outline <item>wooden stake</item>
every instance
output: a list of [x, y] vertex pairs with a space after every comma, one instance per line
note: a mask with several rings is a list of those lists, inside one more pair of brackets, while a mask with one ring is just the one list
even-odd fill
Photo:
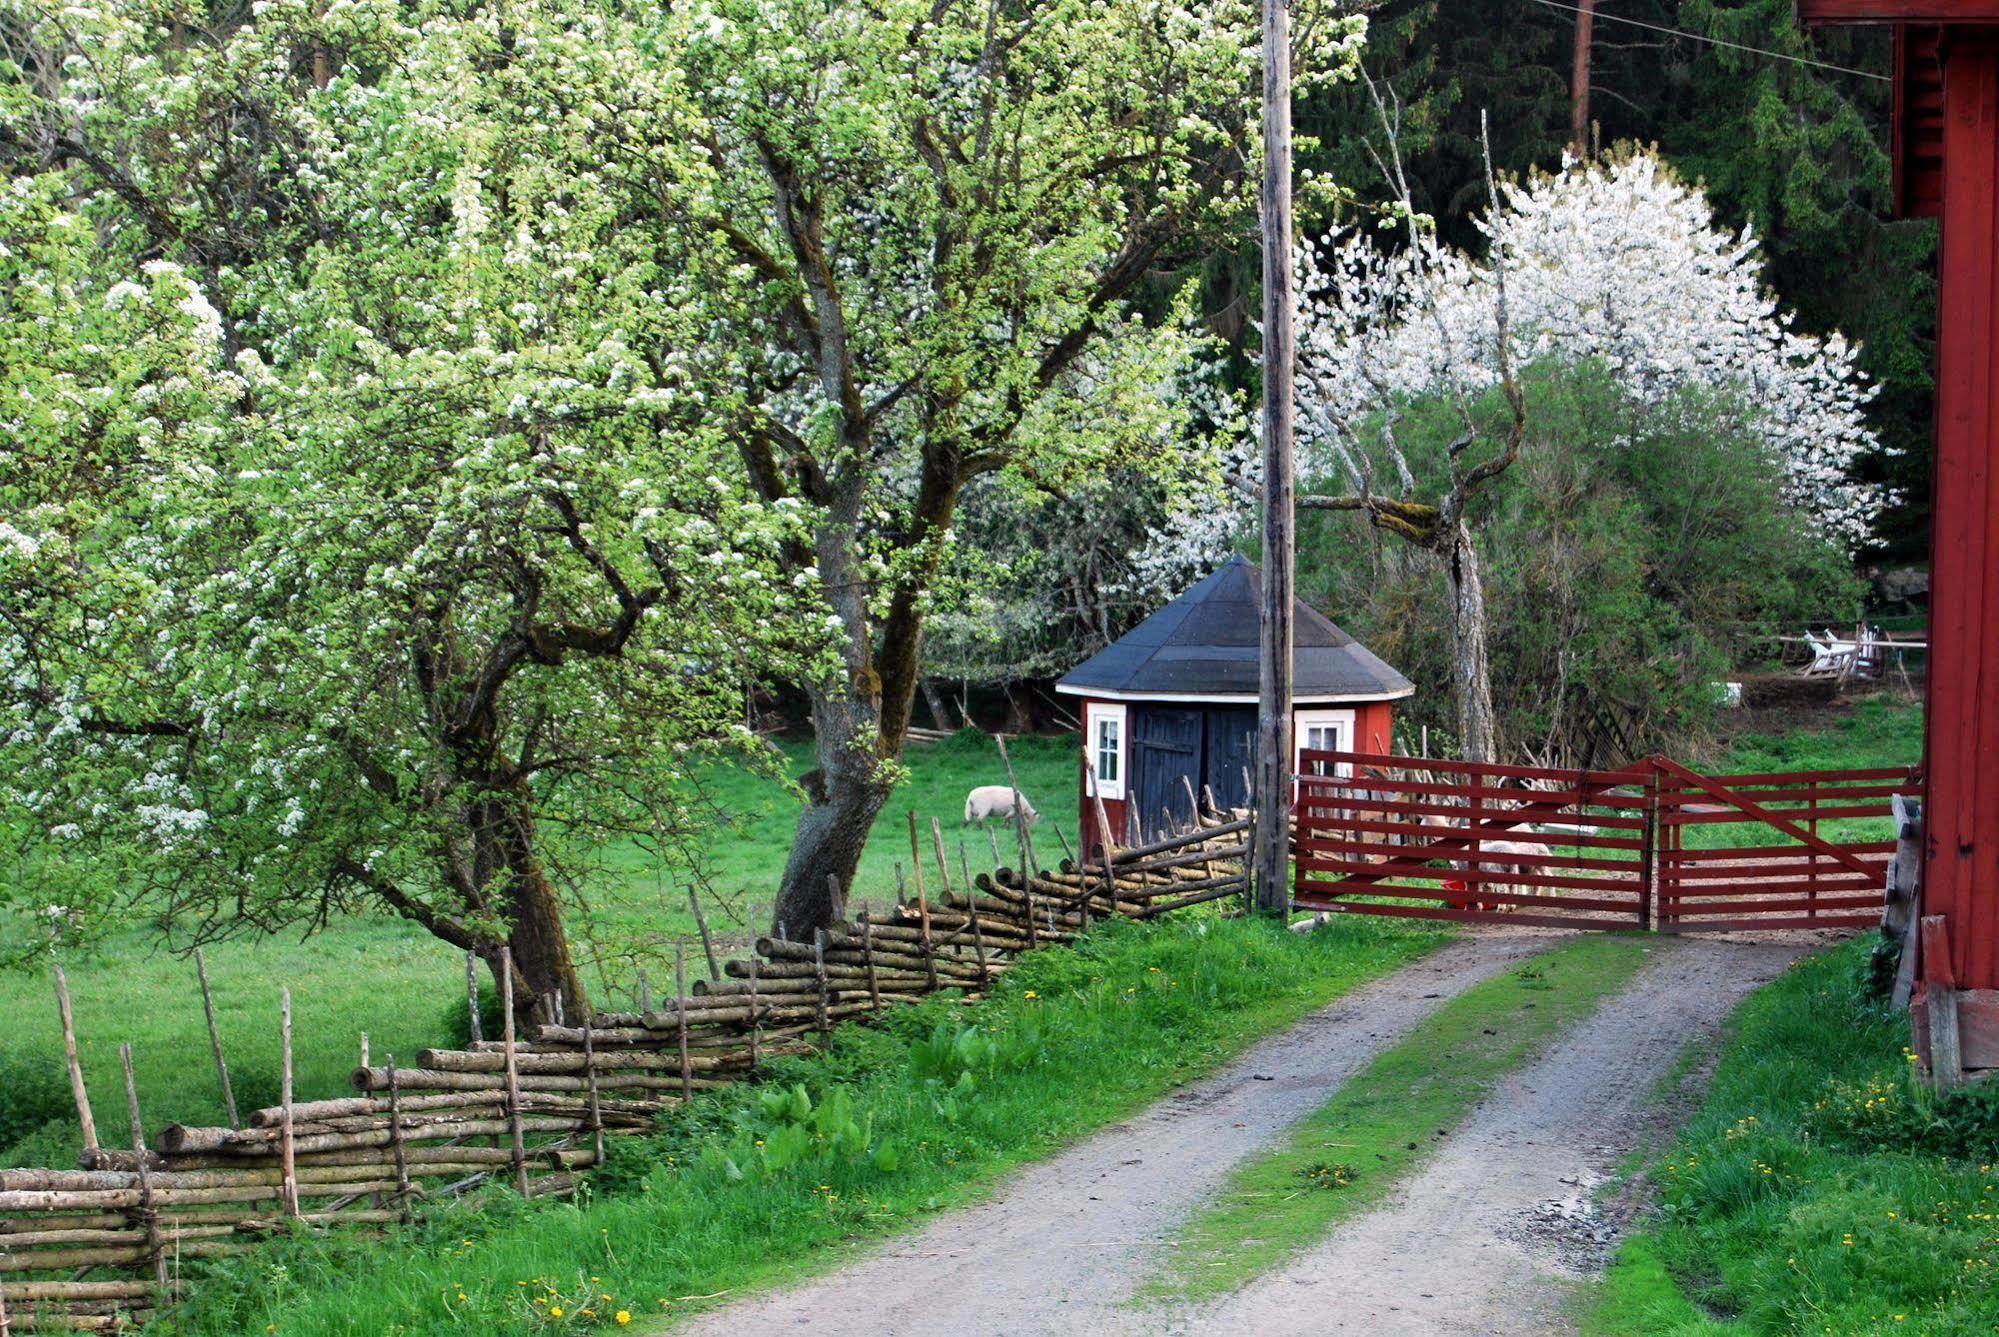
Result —
[[[872, 925], [871, 920], [864, 918], [861, 922], [863, 947], [862, 952], [866, 969], [871, 1008], [875, 1011], [879, 1011], [881, 1007], [880, 991], [872, 943]], [[823, 989], [823, 956], [819, 963]]]
[[688, 888], [689, 899], [706, 960], [711, 980], [719, 980], [723, 977], [695, 884], [690, 881]]
[[298, 1195], [294, 1148], [292, 1009], [289, 990], [286, 986], [281, 992], [281, 1102], [282, 1114], [280, 1150], [284, 1209], [287, 1217], [296, 1218], [299, 1214]]
[[484, 1040], [478, 995], [477, 974], [477, 958], [474, 952], [467, 950], [466, 955], [466, 974], [469, 1026], [469, 1035], [472, 1043], [480, 1043]]
[[681, 1095], [683, 1102], [691, 1098], [692, 1090], [688, 1035], [688, 1011], [683, 1001], [687, 998], [685, 979], [684, 942], [676, 939], [675, 986], [678, 1005], [675, 1009]]
[[[934, 854], [939, 867], [940, 884], [947, 906], [952, 892], [948, 874], [948, 863], [945, 853], [940, 820], [933, 815], [931, 822]], [[990, 983], [990, 975], [978, 916], [975, 912], [970, 915], [970, 925], [979, 966], [980, 990], [984, 991]], [[970, 895], [971, 885], [968, 881], [966, 894]]]
[[637, 974], [637, 981], [639, 997], [639, 1011], [644, 1012], [652, 1011], [652, 1002], [647, 975], [645, 969], [640, 969]]
[[396, 1175], [396, 1195], [399, 1210], [407, 1217], [411, 1186], [409, 1177], [401, 1114], [400, 1083], [392, 1053], [387, 1058], [388, 1093], [390, 1126], [390, 1142]]
[[759, 1067], [761, 1060], [761, 1020], [757, 995], [759, 957], [752, 943], [748, 964], [748, 998], [750, 1033], [749, 1063], [752, 1069]]
[[502, 986], [504, 1071], [507, 1119], [510, 1142], [510, 1158], [517, 1189], [525, 1198], [528, 1189], [524, 1140], [521, 1118], [519, 1077], [516, 1038], [513, 961], [510, 947], [502, 945]]
[[0, 1290], [0, 1337], [11, 1337], [11, 1328], [5, 1299], [4, 1290]]
[[587, 1006], [582, 1026], [583, 1036], [583, 1048], [588, 1097], [589, 1127], [593, 1137], [593, 1146], [596, 1163], [601, 1164], [605, 1155], [604, 1136], [597, 1069], [594, 1059], [594, 1010]]
[[[813, 950], [817, 997], [817, 1026], [821, 1044], [825, 1043], [829, 1034], [828, 1009], [828, 985], [824, 958], [825, 930], [820, 928], [815, 930]], [[868, 969], [873, 973], [871, 958]]]
[[73, 1096], [77, 1109], [85, 1151], [95, 1151], [99, 1145], [87, 1090], [81, 1070], [70, 1001], [65, 975], [59, 963], [53, 966], [54, 982], [62, 1030], [65, 1055]]
[[194, 956], [212, 1053], [219, 1079], [229, 1126], [234, 1129], [239, 1126], [239, 1116], [220, 1039], [202, 950], [197, 946]]
[[169, 1293], [167, 1269], [153, 1196], [130, 1043], [121, 1043], [120, 1052], [126, 1089], [132, 1141], [141, 1197], [140, 1215], [145, 1232], [147, 1252], [152, 1262], [161, 1302], [165, 1302]]
[[371, 1066], [370, 1057], [369, 1037], [367, 1032], [361, 1031], [359, 1038], [359, 1066], [365, 1068]]

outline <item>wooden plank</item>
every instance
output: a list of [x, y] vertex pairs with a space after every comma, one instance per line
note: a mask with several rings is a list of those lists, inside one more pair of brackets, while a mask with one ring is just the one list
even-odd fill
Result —
[[1526, 913], [1478, 911], [1468, 909], [1399, 905], [1385, 905], [1360, 902], [1309, 900], [1301, 896], [1295, 903], [1300, 909], [1321, 910], [1331, 913], [1358, 913], [1400, 918], [1414, 918], [1457, 922], [1572, 929], [1616, 929], [1628, 927], [1628, 923], [1611, 920]]
[[[1530, 869], [1505, 868], [1493, 870], [1471, 867], [1446, 871], [1423, 864], [1396, 863], [1380, 864], [1299, 857], [1295, 860], [1298, 870], [1334, 874], [1359, 886], [1375, 885], [1391, 877], [1434, 879], [1445, 876], [1471, 884], [1515, 884], [1557, 889], [1637, 892], [1637, 879], [1621, 880], [1557, 876]], [[1519, 862], [1494, 855], [1481, 855], [1477, 861], [1482, 864], [1507, 864]]]
[[1416, 770], [1507, 778], [1600, 784], [1608, 786], [1642, 783], [1651, 765], [1649, 761], [1618, 771], [1598, 771], [1511, 764], [1474, 762], [1453, 759], [1415, 758], [1390, 754], [1327, 750], [1306, 750], [1301, 753], [1301, 762], [1323, 761], [1352, 766], [1355, 770], [1376, 769], [1384, 772]]
[[1661, 920], [1657, 930], [1662, 933], [1715, 932], [1796, 929], [1803, 930], [1866, 928], [1875, 922], [1876, 916], [1865, 914], [1822, 916], [1814, 920], [1748, 917], [1690, 922]]
[[1963, 990], [1956, 993], [1957, 1023], [1961, 1067], [1968, 1072], [1999, 1069], [1999, 990]]

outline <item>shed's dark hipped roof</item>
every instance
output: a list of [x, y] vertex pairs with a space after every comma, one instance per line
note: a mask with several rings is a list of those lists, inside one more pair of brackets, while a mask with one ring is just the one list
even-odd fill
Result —
[[[1221, 697], [1254, 699], [1259, 692], [1260, 569], [1239, 555], [1143, 621], [1133, 630], [1061, 678], [1057, 689], [1079, 695], [1101, 694], [1174, 699]], [[1394, 698], [1413, 693], [1413, 684], [1303, 601], [1294, 601], [1294, 699], [1305, 701], [1338, 698]]]

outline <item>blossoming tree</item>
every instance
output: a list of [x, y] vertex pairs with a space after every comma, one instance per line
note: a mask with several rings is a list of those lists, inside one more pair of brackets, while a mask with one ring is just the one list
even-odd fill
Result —
[[[369, 899], [491, 959], [511, 946], [524, 1002], [581, 998], [560, 911], [565, 868], [620, 833], [684, 833], [689, 751], [727, 738], [750, 679], [795, 682], [810, 699], [819, 752], [774, 918], [796, 936], [835, 918], [869, 827], [894, 784], [935, 584], [969, 480], [1057, 489], [1114, 463], [1143, 470], [1180, 408], [1160, 393], [1188, 347], [1174, 321], [1142, 321], [1124, 301], [1144, 277], [1240, 226], [1253, 208], [1254, 0], [1065, 0], [1019, 9], [975, 3], [718, 0], [669, 7], [547, 0], [500, 6], [271, 0], [211, 32], [178, 8], [23, 0], [24, 78], [0, 84], [0, 154], [48, 186], [100, 245], [75, 252], [74, 310], [122, 310], [142, 276], [181, 332], [153, 366], [113, 342], [88, 355], [129, 371], [130, 396], [97, 405], [144, 445], [105, 470], [96, 422], [72, 416], [48, 426], [59, 474], [5, 482], [40, 508], [14, 547], [0, 665], [18, 687], [5, 722], [17, 802], [38, 829], [114, 849], [140, 841], [158, 907], [202, 932], [316, 921]], [[1302, 22], [1308, 77], [1336, 77], [1351, 67], [1362, 25], [1331, 10]]]
[[[1495, 484], [1532, 439], [1514, 369], [1530, 362], [1598, 360], [1642, 409], [1690, 389], [1733, 395], [1758, 406], [1757, 429], [1787, 478], [1786, 499], [1804, 522], [1849, 548], [1861, 542], [1884, 497], [1851, 476], [1852, 463], [1874, 443], [1862, 413], [1870, 393], [1843, 338], [1798, 334], [1764, 291], [1753, 236], [1717, 229], [1706, 201], [1653, 155], [1641, 151], [1494, 188], [1481, 258], [1444, 249], [1412, 214], [1406, 244], [1389, 251], [1358, 229], [1326, 240], [1323, 260], [1307, 270], [1299, 329], [1300, 435], [1315, 471], [1346, 486], [1342, 494], [1301, 496], [1303, 507], [1358, 512], [1376, 526], [1435, 553], [1451, 592], [1461, 749], [1467, 757], [1492, 759], [1495, 748], [1479, 550], [1467, 508], [1475, 492]], [[1495, 386], [1504, 391], [1512, 418], [1490, 449], [1476, 448], [1481, 430], [1466, 406], [1462, 434], [1435, 457], [1414, 458], [1401, 418], [1413, 400], [1440, 395], [1464, 405]]]
[[731, 482], [738, 454], [681, 369], [702, 336], [686, 273], [659, 265], [662, 220], [636, 227], [587, 133], [558, 108], [639, 61], [630, 39], [601, 46], [589, 10], [519, 10], [520, 28], [487, 11], [407, 25], [400, 5], [353, 5], [324, 20], [302, 7], [270, 6], [256, 24], [188, 42], [127, 6], [66, 6], [36, 29], [50, 63], [68, 71], [52, 97], [20, 106], [10, 146], [46, 168], [7, 197], [5, 414], [19, 444], [2, 479], [16, 520], [0, 563], [12, 806], [80, 859], [135, 848], [144, 906], [197, 935], [320, 923], [339, 908], [372, 901], [497, 964], [506, 946], [526, 1009], [583, 1002], [562, 912], [566, 883], [612, 839], [686, 835], [694, 753], [737, 736], [744, 683], [817, 652], [795, 629], [794, 593], [776, 577], [779, 548], [806, 532], [795, 502], [766, 502]]

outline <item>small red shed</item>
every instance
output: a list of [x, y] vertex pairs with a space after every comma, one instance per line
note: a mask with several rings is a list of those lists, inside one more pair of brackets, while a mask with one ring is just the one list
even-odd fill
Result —
[[1930, 616], [1924, 767], [1924, 848], [1920, 893], [1924, 927], [1919, 971], [1925, 996], [1953, 1011], [1953, 1044], [1961, 1031], [1963, 1070], [1999, 1069], [1999, 764], [1999, 533], [1999, 0], [1795, 0], [1802, 22], [1893, 24], [1895, 36], [1893, 149], [1897, 208], [1902, 215], [1940, 218], [1939, 292]]
[[[1115, 839], [1151, 839], [1172, 823], [1189, 820], [1189, 793], [1208, 791], [1219, 808], [1246, 806], [1256, 727], [1259, 680], [1259, 569], [1237, 556], [1058, 681], [1056, 691], [1080, 699], [1084, 763], [1079, 784], [1082, 845], [1086, 851], [1098, 845], [1093, 790], [1101, 796]], [[1413, 694], [1413, 684], [1313, 608], [1295, 603], [1293, 752], [1308, 749], [1388, 751], [1393, 702]]]

